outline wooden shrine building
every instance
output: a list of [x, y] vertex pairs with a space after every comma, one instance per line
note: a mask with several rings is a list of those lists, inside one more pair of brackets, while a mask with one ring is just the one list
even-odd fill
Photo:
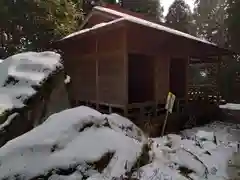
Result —
[[137, 109], [151, 108], [157, 111], [164, 104], [169, 91], [173, 92], [177, 97], [177, 99], [186, 102], [188, 99], [188, 68], [190, 63], [216, 63], [220, 61], [220, 57], [232, 53], [227, 50], [218, 47], [214, 44], [179, 31], [149, 21], [137, 14], [128, 12], [118, 7], [113, 6], [109, 7], [98, 7], [97, 5], [82, 24], [80, 31], [73, 33], [58, 41], [56, 44], [64, 53], [64, 64], [66, 72], [71, 78], [71, 84], [69, 88], [69, 94], [70, 98], [75, 105], [86, 104], [101, 110], [106, 110], [110, 112], [121, 112], [127, 115]]

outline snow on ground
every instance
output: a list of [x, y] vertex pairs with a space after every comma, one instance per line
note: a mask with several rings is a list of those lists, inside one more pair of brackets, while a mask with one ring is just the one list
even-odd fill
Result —
[[[73, 178], [79, 174], [78, 180], [81, 176], [88, 177], [95, 177], [98, 179], [117, 177], [124, 175], [127, 170], [129, 171], [135, 162], [141, 152], [142, 142], [136, 140], [125, 135], [119, 130], [114, 130], [117, 126], [116, 122], [111, 129], [111, 119], [117, 115], [106, 116], [92, 109], [83, 106], [77, 108], [66, 110], [60, 113], [51, 116], [41, 125], [27, 133], [9, 142], [0, 149], [0, 160], [1, 164], [0, 169], [0, 179], [4, 179], [6, 177], [13, 180], [17, 175], [23, 179], [30, 179], [41, 175], [44, 176], [51, 176], [52, 179], [57, 178], [67, 179], [60, 173], [52, 171], [55, 169], [68, 169], [73, 166], [76, 169], [70, 174]], [[94, 163], [107, 153], [112, 153], [113, 157], [109, 159], [110, 161], [102, 171], [103, 172], [98, 172], [96, 168], [94, 169]], [[125, 118], [123, 123], [131, 124]], [[121, 120], [118, 116], [119, 121], [121, 122]]]
[[141, 180], [146, 180], [150, 179], [154, 180], [161, 179], [171, 180], [179, 179], [183, 180], [185, 179], [198, 180], [209, 179], [213, 180], [224, 179], [230, 179], [239, 178], [240, 167], [240, 156], [237, 148], [240, 137], [235, 131], [240, 130], [238, 125], [215, 122], [214, 123], [198, 128], [189, 129], [182, 132], [183, 136], [173, 135], [169, 135], [159, 138], [151, 139], [151, 149], [150, 154], [152, 158], [152, 163], [149, 164], [142, 167], [135, 173], [135, 177]]
[[240, 137], [240, 125], [220, 122], [215, 122], [202, 127], [184, 130], [180, 135], [172, 134], [157, 138], [146, 138], [143, 132], [129, 120], [116, 114], [105, 115], [85, 106], [81, 106], [76, 108], [63, 111], [51, 116], [41, 125], [27, 133], [9, 142], [0, 149], [0, 179], [7, 178], [13, 180], [18, 178], [23, 179], [39, 178], [53, 180], [79, 180], [83, 179], [92, 180], [111, 180], [115, 178], [125, 177], [125, 179], [136, 178], [136, 180], [157, 180], [161, 179], [170, 180], [204, 180], [233, 179], [239, 177], [240, 167], [239, 143]]
[[60, 55], [56, 53], [47, 51], [42, 53], [30, 52], [22, 53], [14, 55], [4, 60], [0, 65], [0, 114], [5, 111], [9, 109], [18, 108], [25, 106], [24, 101], [28, 99], [28, 98], [36, 93], [36, 92], [33, 86], [39, 86], [53, 71], [62, 66], [60, 63]]
[[147, 140], [143, 132], [143, 131], [130, 121], [128, 119], [121, 116], [117, 114], [110, 114], [112, 115], [107, 115], [108, 120], [112, 129], [118, 132], [121, 132], [128, 136], [141, 142], [146, 142]]

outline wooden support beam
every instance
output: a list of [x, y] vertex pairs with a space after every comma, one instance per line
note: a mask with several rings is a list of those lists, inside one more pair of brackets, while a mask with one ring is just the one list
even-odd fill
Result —
[[187, 104], [189, 97], [188, 93], [189, 89], [189, 68], [190, 56], [188, 56], [186, 62], [186, 70], [185, 71], [186, 75], [185, 73], [186, 79], [186, 83], [185, 81], [186, 85], [185, 100], [185, 101]]
[[190, 57], [189, 64], [195, 64], [210, 63], [218, 63], [218, 59], [215, 55], [215, 57]]
[[[99, 108], [99, 58], [98, 56], [94, 56], [97, 58], [95, 58], [96, 64], [96, 103], [97, 101], [96, 106], [97, 111]], [[96, 40], [95, 49], [97, 55], [98, 53], [98, 36], [96, 36]]]
[[127, 36], [127, 27], [124, 28], [123, 39], [123, 59], [124, 67], [123, 71], [124, 77], [124, 84], [125, 88], [124, 93], [125, 100], [124, 101], [125, 103], [124, 114], [127, 118], [128, 114], [128, 53]]
[[157, 62], [158, 64], [158, 58], [160, 57], [157, 57], [159, 56], [155, 57], [154, 62], [154, 92], [155, 106], [156, 107], [155, 110], [154, 114], [155, 113], [154, 115], [156, 118], [157, 114], [157, 110], [158, 98], [158, 84], [157, 80], [158, 74], [158, 67]]
[[217, 92], [218, 90], [217, 95], [217, 102], [219, 105], [220, 101], [220, 67], [222, 59], [222, 57], [220, 56], [218, 56], [217, 72], [216, 78], [218, 79], [216, 79], [217, 87]]

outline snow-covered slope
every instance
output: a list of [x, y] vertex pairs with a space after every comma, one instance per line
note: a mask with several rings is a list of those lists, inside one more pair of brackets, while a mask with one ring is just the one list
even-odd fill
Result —
[[155, 180], [160, 179], [173, 180], [203, 180], [208, 179], [212, 180], [239, 179], [240, 177], [238, 173], [240, 169], [240, 156], [237, 148], [240, 137], [238, 133], [240, 132], [239, 125], [222, 123], [223, 122], [216, 122], [202, 127], [191, 129], [189, 129], [182, 132], [183, 136], [175, 135], [169, 135], [159, 138], [152, 138], [150, 156], [151, 154], [153, 162], [140, 168], [135, 174], [138, 179], [143, 180], [153, 179]]
[[[63, 171], [67, 171], [71, 166], [72, 170], [68, 175], [72, 173], [79, 174], [78, 179], [83, 176], [100, 179], [104, 179], [105, 176], [111, 179], [111, 177], [119, 177], [129, 171], [140, 154], [143, 142], [136, 139], [144, 139], [141, 131], [134, 132], [137, 128], [128, 120], [124, 119], [117, 115], [112, 115], [106, 116], [92, 109], [85, 107], [78, 107], [78, 108], [66, 110], [60, 113], [51, 116], [41, 125], [29, 132], [13, 140], [8, 142], [5, 146], [0, 149], [0, 179], [8, 178], [13, 179], [18, 176], [19, 178], [28, 179], [39, 177], [52, 177], [56, 177], [65, 179]], [[137, 138], [135, 139], [130, 137], [124, 131], [130, 123], [133, 128], [131, 135]], [[104, 157], [108, 157], [105, 164], [99, 165], [98, 161]], [[113, 122], [114, 117], [118, 119], [119, 123]], [[121, 125], [124, 128], [120, 129]]]
[[106, 115], [102, 114], [97, 111], [84, 106], [81, 106], [76, 108], [63, 111], [51, 116], [41, 125], [27, 133], [9, 142], [0, 149], [0, 179], [8, 180], [31, 179], [68, 180], [110, 180], [114, 179], [125, 180], [131, 179], [138, 180], [157, 180], [161, 179], [170, 180], [218, 180], [238, 178], [240, 169], [240, 156], [238, 152], [238, 143], [240, 139], [239, 132], [240, 125], [229, 124], [217, 122], [201, 127], [183, 131], [180, 135], [170, 134], [166, 136], [158, 138], [146, 138], [143, 132], [135, 125], [131, 121], [116, 114]]
[[60, 55], [56, 53], [52, 52], [43, 52], [39, 53], [33, 52], [27, 52], [25, 53], [17, 54], [6, 59], [0, 63], [0, 114], [5, 111], [11, 109], [16, 108], [20, 108], [26, 105], [25, 102], [27, 99], [36, 93], [35, 87], [40, 86], [41, 84], [53, 71], [62, 66], [60, 62]]

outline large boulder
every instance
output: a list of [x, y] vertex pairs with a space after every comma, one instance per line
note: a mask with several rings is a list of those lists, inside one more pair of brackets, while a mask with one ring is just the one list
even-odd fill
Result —
[[0, 70], [1, 74], [0, 79], [0, 122], [1, 126], [0, 133], [0, 147], [10, 140], [30, 130], [34, 127], [40, 124], [50, 115], [56, 112], [69, 108], [69, 104], [64, 83], [64, 78], [63, 67], [61, 63], [61, 57], [59, 54], [48, 51], [46, 52], [27, 52], [14, 55], [6, 59], [0, 63]]
[[66, 110], [60, 113], [51, 116], [41, 125], [27, 133], [9, 142], [0, 149], [0, 179], [53, 179], [64, 179], [75, 176], [75, 179], [107, 179], [111, 179], [117, 177], [125, 176], [128, 171], [129, 173], [136, 162], [142, 151], [144, 136], [140, 130], [134, 131], [138, 128], [128, 120], [116, 115], [104, 115], [90, 108], [82, 106], [77, 108]]

